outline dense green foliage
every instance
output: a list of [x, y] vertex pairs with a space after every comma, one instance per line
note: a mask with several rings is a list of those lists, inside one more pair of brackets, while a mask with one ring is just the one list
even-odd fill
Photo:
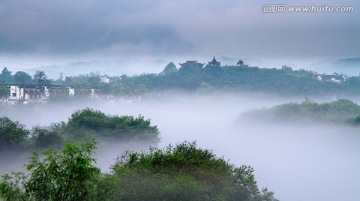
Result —
[[3, 72], [0, 76], [0, 81], [7, 84], [12, 83], [23, 84], [21, 83], [40, 84], [46, 84], [53, 83], [59, 85], [70, 86], [78, 90], [76, 96], [81, 95], [82, 89], [97, 89], [99, 94], [106, 96], [133, 96], [143, 94], [147, 92], [155, 92], [165, 90], [179, 90], [209, 92], [209, 88], [213, 90], [250, 91], [259, 91], [273, 94], [290, 95], [339, 95], [337, 96], [358, 94], [360, 91], [360, 77], [356, 76], [348, 77], [343, 81], [339, 83], [317, 79], [317, 73], [305, 70], [294, 70], [290, 67], [284, 66], [280, 69], [274, 68], [262, 68], [249, 66], [240, 60], [237, 65], [225, 66], [217, 66], [207, 65], [203, 67], [187, 65], [177, 69], [176, 65], [172, 62], [167, 65], [162, 72], [156, 74], [154, 73], [131, 76], [124, 75], [113, 77], [112, 76], [109, 83], [103, 82], [101, 75], [94, 73], [68, 77], [64, 80], [61, 78], [57, 80], [48, 80], [45, 73], [41, 71], [36, 72], [33, 77], [33, 80], [29, 80], [29, 75], [20, 71], [13, 75], [7, 68], [3, 68]]
[[[0, 84], [0, 98], [3, 99], [9, 96], [10, 92], [10, 91], [6, 86], [4, 82], [3, 82], [1, 83]], [[0, 106], [1, 108], [1, 104]]]
[[22, 71], [19, 71], [15, 73], [14, 78], [14, 82], [18, 84], [31, 84], [32, 82], [32, 77], [28, 74], [27, 73]]
[[63, 81], [59, 80], [57, 81], [55, 81], [55, 83], [69, 85], [75, 88], [101, 88], [106, 92], [105, 88], [106, 89], [107, 88], [106, 84], [101, 82], [101, 80], [100, 75], [93, 73], [91, 73], [86, 75], [82, 75], [71, 77], [65, 77], [67, 78]]
[[167, 74], [176, 73], [177, 71], [176, 65], [172, 62], [168, 63], [170, 64], [167, 64], [162, 72], [163, 74]]
[[100, 170], [93, 165], [94, 159], [91, 157], [95, 148], [95, 141], [88, 141], [80, 146], [70, 144], [66, 144], [63, 150], [58, 152], [53, 150], [48, 150], [44, 152], [44, 158], [42, 161], [36, 153], [31, 156], [29, 164], [26, 165], [27, 169], [30, 173], [30, 176], [23, 173], [16, 173], [12, 176], [8, 175], [3, 175], [0, 184], [0, 198], [17, 201], [21, 200], [26, 201], [32, 200], [43, 201], [47, 201], [51, 200], [55, 201], [62, 200], [74, 201], [81, 200], [91, 200], [92, 194], [95, 190], [94, 181], [100, 174]]
[[[242, 166], [237, 168], [230, 164], [222, 158], [216, 157], [211, 151], [203, 149], [197, 147], [195, 142], [191, 143], [185, 142], [174, 147], [170, 146], [164, 149], [152, 148], [149, 153], [143, 153], [129, 152], [119, 158], [117, 163], [113, 167], [112, 186], [119, 186], [121, 190], [117, 189], [108, 189], [112, 200], [214, 200], [277, 200], [271, 195], [273, 193], [264, 191], [260, 192], [255, 181], [252, 168], [247, 166]], [[268, 199], [264, 198], [268, 195]]]
[[156, 144], [159, 140], [159, 132], [157, 127], [151, 125], [150, 119], [146, 119], [142, 116], [137, 117], [127, 116], [110, 116], [98, 111], [88, 108], [76, 111], [75, 111], [69, 119], [68, 123], [64, 122], [56, 123], [49, 127], [45, 127], [35, 126], [31, 129], [26, 129], [23, 125], [16, 121], [12, 121], [7, 117], [0, 117], [0, 154], [9, 151], [25, 151], [31, 149], [42, 149], [51, 148], [60, 149], [66, 141], [80, 142], [89, 137], [93, 137], [99, 140], [110, 140], [129, 141], [129, 140], [146, 142], [152, 144]]
[[0, 117], [0, 156], [8, 154], [11, 152], [21, 151], [19, 152], [25, 151], [31, 149], [60, 148], [63, 146], [64, 138], [57, 132], [49, 128], [35, 126], [30, 130], [25, 128], [25, 126], [16, 121], [12, 121], [7, 117]]
[[36, 71], [32, 78], [28, 73], [27, 73], [23, 71], [17, 71], [13, 76], [11, 71], [10, 71], [5, 67], [4, 67], [0, 75], [0, 83], [11, 84], [21, 84], [19, 85], [28, 84], [47, 85], [51, 84], [51, 82], [47, 77], [47, 76], [44, 71]]
[[269, 121], [294, 122], [302, 122], [317, 123], [321, 122], [342, 123], [355, 123], [359, 120], [360, 110], [360, 106], [353, 102], [349, 100], [345, 99], [341, 99], [328, 103], [318, 103], [308, 100], [306, 100], [300, 103], [288, 103], [279, 105], [266, 109], [260, 109], [251, 111], [245, 113], [240, 116], [240, 120], [251, 119], [251, 120], [260, 121], [264, 120]]
[[95, 147], [95, 143], [90, 141], [90, 142], [84, 144], [80, 147], [70, 144], [66, 144], [63, 150], [59, 152], [52, 150], [44, 151], [45, 158], [42, 162], [36, 154], [33, 154], [27, 167], [31, 174], [26, 184], [26, 191], [36, 200], [86, 200], [90, 193], [91, 187], [87, 182], [90, 181], [100, 173], [100, 170], [93, 165], [94, 160], [91, 156]]
[[12, 83], [13, 81], [12, 72], [10, 71], [5, 67], [4, 67], [0, 75], [0, 82], [3, 83]]
[[99, 139], [122, 140], [142, 140], [152, 142], [156, 142], [160, 139], [158, 139], [159, 132], [156, 126], [151, 126], [151, 123], [149, 119], [145, 119], [142, 115], [136, 118], [131, 116], [109, 116], [99, 111], [94, 110], [89, 108], [84, 108], [86, 109], [76, 111], [72, 114], [67, 123], [62, 122], [62, 123], [53, 125], [54, 130], [55, 130], [71, 139], [77, 140], [81, 140], [85, 137], [93, 136]]
[[57, 132], [51, 129], [44, 128], [42, 127], [36, 126], [32, 128], [31, 133], [31, 144], [32, 144], [34, 148], [39, 149], [50, 148], [54, 148], [58, 149], [62, 147], [63, 146], [64, 138]]
[[[204, 67], [193, 66], [180, 67], [178, 70], [173, 63], [169, 63], [161, 73], [157, 74], [144, 74], [132, 76], [131, 77], [124, 75], [120, 77], [114, 77], [111, 82], [106, 84], [99, 81], [97, 85], [91, 84], [91, 75], [86, 76], [68, 77], [67, 80], [57, 84], [73, 85], [78, 82], [78, 86], [97, 86], [104, 95], [108, 94], [124, 96], [130, 96], [142, 94], [146, 92], [155, 92], [165, 90], [205, 91], [209, 92], [209, 88], [213, 90], [248, 91], [259, 91], [273, 94], [290, 95], [339, 95], [351, 95], [360, 91], [360, 77], [349, 77], [343, 82], [339, 83], [318, 80], [315, 72], [304, 70], [294, 70], [290, 67], [284, 66], [280, 69], [272, 68], [273, 69], [265, 68], [253, 67], [246, 65], [241, 61], [237, 66], [212, 66], [208, 65]], [[94, 79], [100, 75], [93, 75]]]
[[29, 135], [29, 131], [24, 128], [24, 125], [20, 124], [19, 122], [13, 121], [6, 117], [0, 117], [0, 153], [3, 152], [19, 150], [25, 149]]
[[184, 142], [174, 147], [170, 146], [164, 149], [151, 148], [149, 153], [128, 152], [121, 156], [112, 168], [112, 173], [102, 174], [93, 164], [94, 160], [91, 155], [95, 148], [95, 142], [88, 141], [80, 146], [67, 144], [63, 150], [58, 152], [50, 150], [44, 152], [45, 159], [40, 160], [37, 154], [33, 154], [27, 167], [29, 175], [22, 173], [16, 173], [12, 175], [4, 175], [0, 181], [0, 197], [6, 201], [31, 200], [137, 200], [225, 200], [248, 201], [277, 201], [272, 193], [265, 189], [259, 192], [253, 173], [253, 168], [246, 166], [234, 167], [222, 158], [216, 157], [211, 151], [199, 148], [193, 143]]

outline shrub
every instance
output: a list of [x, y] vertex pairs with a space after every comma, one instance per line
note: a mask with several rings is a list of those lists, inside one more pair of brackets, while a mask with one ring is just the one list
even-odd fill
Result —
[[6, 175], [3, 176], [0, 182], [0, 198], [11, 201], [12, 200], [75, 200], [89, 200], [93, 195], [95, 186], [94, 183], [96, 177], [100, 175], [100, 170], [92, 165], [95, 161], [91, 156], [95, 147], [95, 141], [89, 140], [80, 146], [78, 146], [71, 144], [66, 144], [63, 150], [58, 152], [54, 150], [50, 150], [44, 151], [44, 158], [42, 161], [37, 153], [33, 153], [28, 164], [26, 166], [30, 174], [26, 175], [23, 173], [15, 173], [14, 176]]

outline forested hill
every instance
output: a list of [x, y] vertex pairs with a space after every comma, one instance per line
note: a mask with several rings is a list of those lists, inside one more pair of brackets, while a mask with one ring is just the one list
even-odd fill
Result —
[[287, 103], [274, 106], [270, 108], [266, 108], [258, 109], [246, 112], [241, 114], [237, 120], [239, 123], [251, 121], [260, 122], [276, 123], [286, 124], [290, 123], [301, 124], [307, 123], [308, 124], [325, 124], [338, 125], [340, 124], [345, 125], [360, 126], [360, 106], [357, 104], [347, 99], [341, 99], [328, 103], [319, 103], [308, 100], [308, 99], [300, 103]]
[[[284, 95], [355, 95], [360, 93], [360, 77], [347, 77], [344, 75], [335, 75], [343, 77], [342, 81], [325, 79], [319, 80], [319, 74], [312, 71], [304, 70], [294, 70], [290, 67], [284, 66], [281, 68], [262, 68], [249, 66], [242, 63], [232, 66], [220, 66], [220, 64], [211, 65], [210, 63], [206, 65], [194, 61], [178, 67], [171, 61], [161, 73], [144, 74], [132, 76], [122, 75], [110, 77], [94, 73], [83, 75], [61, 78], [54, 80], [47, 80], [44, 72], [37, 72], [32, 80], [30, 76], [24, 76], [28, 79], [20, 79], [24, 72], [16, 73], [11, 80], [11, 71], [7, 70], [0, 75], [0, 83], [13, 83], [17, 84], [32, 83], [47, 83], [70, 86], [77, 88], [88, 87], [100, 89], [101, 93], [121, 96], [128, 95], [137, 95], [149, 92], [168, 90], [177, 90], [192, 91], [206, 93], [214, 91], [242, 91], [261, 92]], [[7, 73], [7, 79], [4, 79], [3, 73]], [[38, 78], [40, 73], [42, 73], [41, 79]], [[105, 77], [108, 81], [103, 81]], [[325, 75], [328, 76], [336, 76], [334, 75]]]
[[171, 62], [160, 74], [144, 74], [131, 77], [124, 76], [116, 82], [121, 86], [131, 86], [139, 89], [139, 91], [155, 91], [171, 89], [179, 89], [189, 91], [208, 92], [220, 90], [223, 91], [232, 90], [271, 93], [283, 95], [331, 95], [358, 94], [360, 91], [360, 77], [348, 77], [340, 82], [336, 82], [323, 80], [319, 80], [317, 73], [305, 70], [293, 70], [292, 68], [284, 66], [280, 69], [275, 69], [252, 67], [246, 65], [228, 66], [208, 66], [202, 67], [190, 66], [177, 68]]

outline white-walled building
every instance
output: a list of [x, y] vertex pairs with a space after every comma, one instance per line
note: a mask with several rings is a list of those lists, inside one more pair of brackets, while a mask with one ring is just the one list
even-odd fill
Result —
[[23, 101], [26, 105], [27, 102], [45, 102], [52, 96], [56, 97], [67, 96], [71, 96], [69, 97], [75, 96], [76, 93], [83, 95], [87, 95], [93, 98], [97, 98], [99, 91], [98, 89], [75, 89], [69, 86], [58, 86], [54, 85], [52, 86], [28, 85], [8, 85], [7, 87], [9, 91], [9, 95], [2, 95], [2, 102], [16, 103], [15, 102]]
[[111, 81], [109, 77], [105, 75], [106, 76], [100, 76], [100, 81], [104, 83], [110, 83], [110, 81]]

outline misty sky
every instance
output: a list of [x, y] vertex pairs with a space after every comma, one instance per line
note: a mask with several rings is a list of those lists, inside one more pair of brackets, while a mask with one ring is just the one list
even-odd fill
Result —
[[[56, 65], [62, 62], [95, 61], [115, 61], [119, 60], [136, 61], [146, 58], [150, 58], [154, 61], [162, 61], [211, 58], [213, 56], [224, 56], [232, 58], [274, 59], [272, 60], [291, 59], [297, 60], [360, 57], [360, 13], [358, 0], [297, 1], [293, 0], [114, 0], [97, 1], [93, 0], [55, 0], [51, 1], [35, 0], [31, 1], [21, 0], [0, 0], [0, 65], [21, 68], [28, 68], [43, 65]], [[354, 12], [344, 13], [278, 13], [262, 13], [262, 6], [271, 4], [293, 6], [320, 6], [324, 5], [335, 6], [354, 6]]]

